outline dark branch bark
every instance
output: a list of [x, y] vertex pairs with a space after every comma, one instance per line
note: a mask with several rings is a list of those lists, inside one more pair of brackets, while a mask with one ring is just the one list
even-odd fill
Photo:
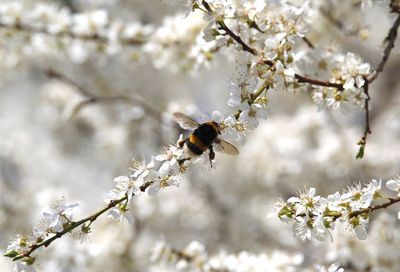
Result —
[[363, 214], [372, 212], [376, 210], [383, 209], [388, 207], [399, 202], [400, 202], [400, 197], [395, 197], [397, 198], [389, 198], [387, 202], [378, 205], [374, 205], [351, 213], [349, 215], [350, 219], [351, 217], [355, 217]]
[[397, 39], [398, 29], [400, 26], [400, 11], [398, 11], [398, 15], [395, 21], [390, 29], [386, 38], [385, 37], [385, 41], [387, 44], [384, 50], [382, 59], [381, 60], [376, 69], [371, 74], [368, 78], [368, 80], [370, 83], [374, 81], [383, 70], [388, 60], [392, 50], [394, 47], [396, 39]]
[[363, 135], [361, 139], [358, 143], [360, 147], [358, 152], [356, 156], [357, 160], [363, 158], [367, 142], [368, 135], [371, 134], [370, 123], [370, 115], [369, 104], [370, 100], [369, 89], [369, 82], [366, 80], [364, 87], [364, 92], [367, 97], [365, 100], [364, 104], [365, 116], [365, 127]]

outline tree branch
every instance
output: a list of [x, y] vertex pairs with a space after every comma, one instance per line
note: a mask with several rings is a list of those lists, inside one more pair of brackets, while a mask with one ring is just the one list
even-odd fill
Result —
[[[248, 52], [252, 54], [253, 55], [257, 55], [257, 50], [251, 47], [247, 44], [237, 35], [228, 27], [222, 19], [216, 21], [220, 28], [224, 30], [229, 36], [239, 44], [242, 46], [243, 50]], [[203, 0], [202, 3], [205, 8], [208, 12], [209, 14], [213, 14], [214, 12], [210, 6], [207, 2]]]
[[349, 216], [350, 218], [354, 217], [367, 213], [367, 214], [380, 209], [384, 209], [390, 206], [399, 202], [400, 202], [400, 196], [399, 196], [395, 198], [388, 198], [388, 201], [384, 203], [376, 205], [373, 205], [363, 209], [350, 213]]
[[[243, 50], [255, 56], [259, 55], [258, 54], [257, 50], [246, 43], [225, 24], [224, 20], [220, 19], [216, 21], [220, 28], [224, 30], [234, 41], [242, 46]], [[317, 80], [303, 76], [295, 73], [295, 77], [299, 83], [308, 83], [312, 85], [330, 87], [336, 88], [343, 91], [343, 84], [332, 83], [328, 81]], [[201, 2], [209, 14], [213, 14], [214, 12], [208, 3], [204, 0]], [[265, 59], [264, 63], [272, 67], [274, 66], [274, 62]], [[305, 41], [312, 49], [314, 47], [306, 38]]]
[[143, 98], [139, 97], [123, 96], [122, 95], [116, 96], [98, 96], [93, 94], [83, 87], [64, 75], [52, 69], [47, 69], [45, 72], [49, 77], [57, 79], [67, 83], [68, 84], [75, 87], [86, 99], [76, 105], [73, 111], [72, 115], [74, 115], [87, 105], [95, 103], [99, 103], [103, 102], [105, 103], [122, 102], [132, 104], [138, 104], [144, 108], [147, 113], [155, 119], [161, 122], [161, 112], [154, 108], [150, 105], [145, 102]]
[[396, 39], [397, 39], [398, 29], [400, 26], [400, 11], [397, 11], [398, 15], [395, 21], [389, 31], [387, 37], [386, 35], [385, 41], [387, 44], [384, 50], [382, 59], [381, 60], [376, 69], [368, 76], [368, 80], [370, 83], [374, 81], [383, 70], [388, 60], [392, 50], [394, 48]]
[[389, 31], [384, 41], [388, 43], [387, 44], [383, 52], [383, 56], [381, 60], [376, 69], [365, 78], [364, 92], [367, 97], [365, 100], [364, 109], [365, 107], [365, 127], [363, 135], [361, 139], [358, 143], [360, 146], [359, 150], [356, 156], [357, 159], [363, 158], [365, 149], [366, 147], [368, 134], [371, 134], [370, 124], [369, 101], [370, 103], [369, 86], [373, 81], [377, 79], [379, 75], [383, 70], [389, 58], [393, 48], [394, 48], [397, 37], [398, 28], [400, 27], [400, 9], [394, 7], [394, 0], [391, 3], [392, 12], [397, 13], [397, 17]]
[[363, 158], [365, 149], [367, 142], [368, 133], [369, 134], [371, 134], [370, 123], [370, 115], [369, 104], [370, 100], [369, 89], [369, 83], [366, 79], [365, 85], [363, 86], [364, 92], [367, 97], [365, 100], [364, 104], [365, 114], [365, 127], [363, 135], [361, 139], [358, 143], [360, 146], [359, 150], [356, 156], [357, 160]]
[[302, 39], [307, 45], [310, 49], [315, 49], [315, 45], [309, 40], [311, 39], [308, 39], [308, 38], [304, 36], [303, 38], [302, 36]]
[[114, 201], [111, 201], [108, 205], [108, 206], [97, 212], [83, 219], [76, 222], [73, 222], [70, 226], [66, 228], [61, 232], [56, 233], [55, 235], [47, 239], [40, 243], [32, 245], [29, 250], [13, 258], [13, 262], [23, 258], [28, 257], [36, 250], [42, 247], [47, 247], [53, 242], [57, 239], [68, 233], [74, 229], [82, 225], [87, 222], [91, 222], [95, 221], [98, 217], [107, 211], [124, 201], [127, 200], [127, 195], [122, 198]]
[[[112, 200], [107, 206], [95, 213], [75, 222], [72, 222], [70, 226], [67, 227], [61, 232], [56, 233], [55, 235], [39, 243], [31, 245], [29, 249], [25, 252], [14, 257], [12, 261], [16, 261], [28, 257], [30, 257], [33, 252], [42, 247], [47, 247], [56, 240], [60, 238], [74, 229], [88, 222], [90, 224], [96, 220], [100, 216], [117, 205], [127, 200], [128, 196], [127, 195], [117, 200]], [[143, 192], [154, 182], [152, 181], [148, 181], [139, 188]], [[134, 194], [131, 195], [134, 196]]]
[[342, 90], [344, 89], [342, 84], [334, 83], [328, 81], [324, 81], [310, 78], [297, 74], [295, 74], [295, 77], [299, 83], [308, 83], [312, 85], [326, 87], [330, 87], [335, 88], [341, 91]]

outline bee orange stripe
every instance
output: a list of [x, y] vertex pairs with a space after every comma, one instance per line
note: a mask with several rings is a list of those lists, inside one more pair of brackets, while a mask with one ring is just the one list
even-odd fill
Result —
[[204, 144], [199, 137], [196, 136], [192, 134], [189, 137], [189, 141], [201, 150], [203, 151], [207, 150], [208, 147], [204, 145]]

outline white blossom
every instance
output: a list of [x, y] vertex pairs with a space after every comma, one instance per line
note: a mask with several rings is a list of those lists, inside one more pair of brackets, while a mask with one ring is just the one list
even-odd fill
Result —
[[344, 272], [344, 269], [339, 267], [341, 266], [340, 265], [336, 263], [333, 264], [332, 264], [327, 268], [324, 266], [317, 265], [317, 267], [316, 267], [318, 272]]
[[79, 205], [75, 203], [73, 204], [65, 204], [65, 199], [63, 196], [62, 198], [50, 204], [50, 212], [44, 212], [43, 214], [43, 218], [44, 216], [46, 222], [50, 222], [48, 228], [52, 230], [54, 232], [60, 232], [64, 230], [64, 224], [72, 220], [74, 209]]
[[242, 110], [239, 116], [239, 120], [242, 120], [243, 122], [248, 124], [250, 128], [255, 128], [257, 127], [259, 123], [259, 119], [266, 119], [267, 115], [267, 113], [263, 106], [259, 104], [255, 103], [254, 103], [250, 105], [247, 103], [242, 103], [240, 106], [241, 110]]
[[395, 178], [388, 181], [387, 180], [386, 186], [388, 189], [396, 192], [400, 195], [400, 176], [399, 176]]
[[[326, 198], [316, 195], [316, 188], [311, 188], [306, 192], [300, 193], [298, 197], [290, 197], [286, 203], [281, 200], [277, 201], [275, 210], [279, 218], [284, 221], [293, 223], [294, 233], [303, 240], [311, 240], [313, 239], [322, 240], [328, 235], [332, 238], [331, 230], [334, 230], [335, 222], [341, 222], [345, 227], [349, 231], [356, 237], [361, 240], [367, 239], [367, 231], [371, 209], [374, 201], [383, 198], [381, 192], [381, 180], [373, 180], [364, 187], [357, 183], [349, 188], [344, 194], [337, 193], [330, 195]], [[394, 180], [389, 180], [389, 187], [396, 186]]]

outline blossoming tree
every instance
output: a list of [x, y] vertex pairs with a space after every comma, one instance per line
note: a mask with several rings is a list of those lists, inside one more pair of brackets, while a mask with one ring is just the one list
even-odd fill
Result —
[[[399, 138], [398, 52], [394, 49], [400, 24], [400, 1], [245, 0], [195, 0], [170, 2], [148, 1], [60, 1], [55, 2], [7, 1], [0, 3], [0, 64], [4, 89], [0, 125], [2, 129], [1, 158], [2, 187], [5, 197], [1, 202], [0, 225], [17, 230], [2, 254], [5, 270], [13, 262], [15, 271], [96, 271], [100, 270], [177, 271], [398, 271], [400, 263], [396, 249], [400, 244], [397, 214], [392, 210], [400, 200]], [[209, 156], [210, 146], [201, 156], [193, 156], [182, 143], [183, 133], [172, 118], [175, 111], [185, 112], [197, 122], [216, 121], [222, 137], [239, 147], [240, 155], [236, 157]], [[94, 208], [86, 216], [78, 213], [76, 204], [66, 194]], [[42, 208], [44, 202], [51, 204], [40, 217], [35, 205]], [[34, 218], [38, 222], [30, 230], [26, 227]], [[83, 245], [69, 240], [67, 235], [80, 240]], [[125, 223], [111, 224], [102, 217]], [[130, 167], [124, 167], [133, 155]]]

